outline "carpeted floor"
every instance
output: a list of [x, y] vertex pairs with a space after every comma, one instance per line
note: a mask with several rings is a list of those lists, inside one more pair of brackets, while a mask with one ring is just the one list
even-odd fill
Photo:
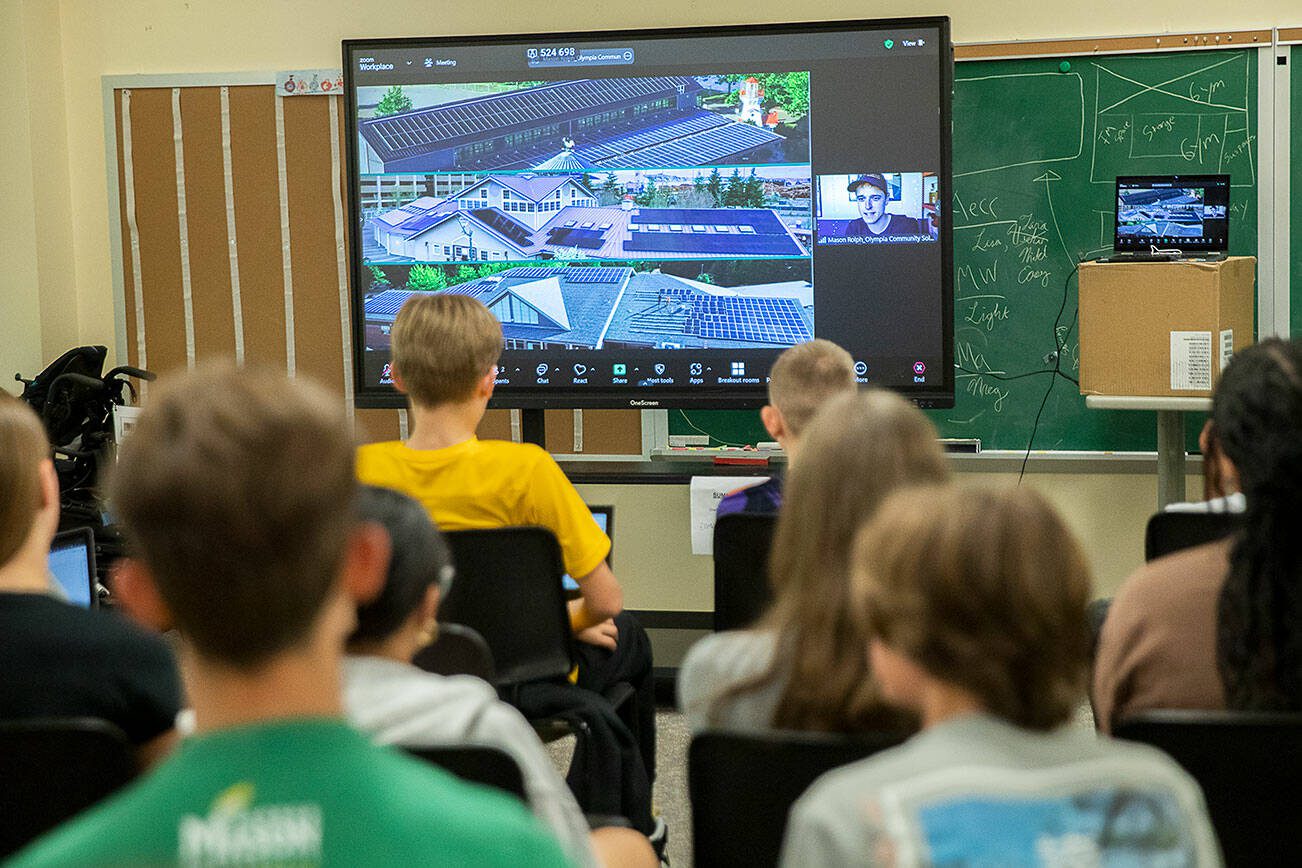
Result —
[[[657, 779], [654, 789], [655, 806], [669, 827], [669, 840], [666, 851], [673, 868], [688, 868], [692, 865], [691, 852], [691, 822], [686, 771], [689, 736], [683, 716], [678, 712], [667, 709], [657, 711]], [[550, 743], [547, 747], [553, 761], [563, 775], [567, 770], [574, 746], [573, 736]]]

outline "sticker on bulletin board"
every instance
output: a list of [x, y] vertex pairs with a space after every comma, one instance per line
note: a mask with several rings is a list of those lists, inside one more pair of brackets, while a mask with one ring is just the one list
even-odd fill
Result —
[[342, 71], [338, 69], [318, 69], [316, 70], [284, 71], [276, 73], [276, 92], [279, 97], [332, 95], [342, 93], [343, 85]]

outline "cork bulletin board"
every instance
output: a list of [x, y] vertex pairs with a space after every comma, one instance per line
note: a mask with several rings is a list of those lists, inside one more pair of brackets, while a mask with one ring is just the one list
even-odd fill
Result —
[[[360, 410], [353, 407], [342, 100], [336, 95], [280, 96], [270, 74], [105, 77], [105, 109], [112, 122], [108, 171], [117, 209], [113, 226], [119, 346], [125, 347], [127, 361], [160, 374], [220, 357], [283, 367], [293, 376], [311, 377], [338, 393], [353, 421], [360, 442], [399, 438], [406, 432], [406, 413], [392, 410]], [[627, 410], [547, 411], [547, 449], [553, 453], [642, 454], [641, 414]], [[480, 427], [480, 437], [512, 439], [511, 410], [491, 410]]]

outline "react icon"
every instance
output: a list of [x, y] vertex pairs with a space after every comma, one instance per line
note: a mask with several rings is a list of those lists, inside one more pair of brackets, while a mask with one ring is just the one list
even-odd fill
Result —
[[587, 369], [585, 365], [577, 363], [573, 366], [575, 376], [581, 376], [586, 373]]

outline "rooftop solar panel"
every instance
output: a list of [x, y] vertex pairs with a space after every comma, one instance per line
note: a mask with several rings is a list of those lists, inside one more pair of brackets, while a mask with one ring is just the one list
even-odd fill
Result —
[[364, 121], [360, 124], [363, 135], [387, 158], [435, 149], [457, 139], [475, 138], [510, 127], [538, 122], [553, 122], [571, 115], [581, 116], [622, 103], [636, 102], [666, 94], [700, 91], [701, 86], [694, 78], [682, 76], [574, 80], [510, 91]]
[[511, 241], [521, 247], [530, 246], [532, 239], [532, 230], [495, 208], [475, 209], [470, 212], [474, 217], [503, 235]]
[[574, 246], [583, 249], [598, 249], [605, 244], [604, 234], [601, 230], [577, 228], [554, 228], [548, 232], [547, 244], [562, 246]]
[[771, 210], [748, 208], [726, 209], [693, 209], [643, 208], [629, 217], [634, 231], [640, 228], [639, 224], [653, 223], [658, 224], [676, 224], [749, 225], [762, 233], [786, 235], [786, 231], [780, 219]]
[[752, 236], [739, 236], [691, 233], [676, 234], [633, 232], [623, 245], [626, 252], [718, 253], [739, 255], [804, 256], [804, 251], [788, 235], [760, 234]]
[[396, 316], [400, 308], [415, 292], [406, 290], [386, 290], [367, 299], [364, 306], [366, 317], [370, 319], [390, 319]]
[[422, 232], [446, 218], [447, 213], [432, 213], [428, 212], [424, 214], [405, 221], [394, 229], [395, 234], [410, 236]]

